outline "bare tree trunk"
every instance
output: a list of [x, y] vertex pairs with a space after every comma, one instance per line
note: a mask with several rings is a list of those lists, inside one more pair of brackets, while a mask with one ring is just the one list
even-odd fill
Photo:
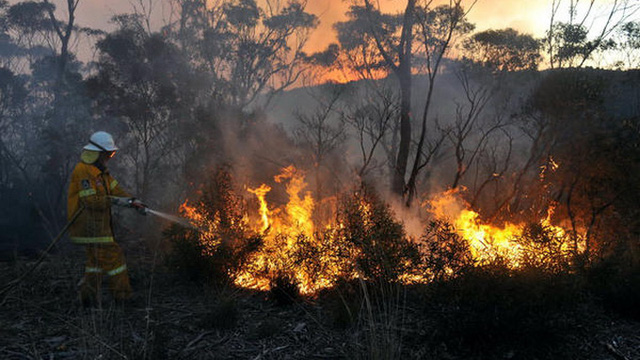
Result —
[[422, 26], [424, 46], [426, 51], [428, 64], [427, 69], [429, 82], [429, 86], [426, 97], [422, 118], [421, 130], [409, 179], [405, 187], [405, 203], [407, 207], [411, 206], [414, 197], [417, 191], [417, 179], [420, 172], [428, 163], [429, 159], [423, 159], [424, 147], [427, 142], [427, 122], [431, 105], [432, 98], [434, 91], [435, 81], [439, 71], [441, 62], [449, 48], [452, 44], [454, 33], [459, 30], [460, 24], [464, 21], [465, 13], [457, 13], [461, 8], [461, 0], [450, 1], [447, 27], [439, 49], [435, 49], [435, 51], [430, 51], [428, 43], [431, 37], [426, 29], [430, 24], [423, 19], [421, 24]]
[[[395, 161], [395, 167], [392, 180], [392, 191], [399, 196], [403, 196], [406, 192], [405, 177], [409, 159], [412, 132], [411, 115], [411, 108], [412, 80], [411, 76], [412, 64], [412, 50], [413, 36], [414, 14], [417, 0], [408, 0], [403, 19], [403, 24], [400, 41], [398, 48], [398, 63], [393, 59], [385, 49], [380, 35], [373, 31], [373, 36], [375, 39], [376, 45], [386, 64], [395, 74], [400, 84], [401, 96], [400, 123], [400, 141], [398, 149], [398, 154]], [[369, 0], [364, 0], [365, 5], [372, 10], [374, 7]]]
[[401, 90], [400, 125], [400, 138], [398, 151], [398, 155], [396, 159], [395, 170], [393, 176], [392, 191], [399, 196], [405, 195], [406, 191], [405, 176], [408, 163], [412, 133], [411, 114], [411, 102], [412, 88], [410, 66], [405, 65], [402, 69], [399, 77]]
[[[68, 48], [70, 39], [73, 32], [75, 20], [75, 12], [80, 0], [67, 0], [68, 18], [63, 30], [55, 15], [53, 7], [48, 9], [49, 14], [52, 25], [58, 36], [61, 43], [59, 59], [57, 65], [57, 83], [56, 87], [59, 88], [64, 80], [64, 75], [69, 57], [69, 52]], [[42, 0], [46, 4], [50, 4], [49, 0]]]

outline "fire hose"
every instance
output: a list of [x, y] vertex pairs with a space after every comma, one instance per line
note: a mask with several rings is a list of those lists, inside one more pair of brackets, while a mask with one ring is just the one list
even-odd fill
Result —
[[40, 257], [33, 266], [20, 276], [16, 279], [8, 283], [0, 292], [0, 297], [4, 299], [0, 303], [4, 303], [6, 295], [35, 270], [42, 263], [49, 253], [67, 231], [72, 224], [74, 223], [85, 208], [84, 206], [81, 206], [63, 228], [44, 251]]
[[[2, 298], [0, 304], [4, 303], [7, 294], [35, 270], [44, 260], [50, 252], [80, 215], [84, 211], [85, 207], [81, 206], [63, 228], [44, 251], [34, 265], [16, 279], [8, 283], [0, 292], [0, 298]], [[143, 206], [141, 212], [145, 214], [150, 214], [154, 215], [197, 231], [202, 231], [197, 228], [187, 220], [174, 215], [168, 214]], [[112, 197], [112, 199], [126, 201], [127, 198], [120, 198]]]
[[138, 206], [134, 205], [135, 203], [131, 201], [131, 198], [126, 198], [110, 196], [110, 197], [115, 204], [127, 204], [123, 206], [138, 208], [136, 209], [145, 215], [150, 214], [162, 218], [171, 222], [176, 223], [184, 227], [192, 229], [192, 230], [201, 231], [201, 230], [194, 226], [189, 220], [170, 214], [169, 214], [152, 209], [142, 203]]

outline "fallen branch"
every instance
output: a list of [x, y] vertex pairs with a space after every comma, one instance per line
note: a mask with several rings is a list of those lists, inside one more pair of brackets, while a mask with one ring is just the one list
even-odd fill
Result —
[[622, 360], [629, 360], [627, 357], [618, 350], [611, 344], [610, 343], [606, 343], [606, 347], [609, 352], [617, 359]]
[[194, 339], [188, 343], [186, 347], [180, 352], [183, 352], [190, 351], [193, 347], [196, 344], [201, 341], [204, 337], [213, 333], [215, 332], [213, 331], [206, 331], [208, 332], [204, 332], [199, 335]]

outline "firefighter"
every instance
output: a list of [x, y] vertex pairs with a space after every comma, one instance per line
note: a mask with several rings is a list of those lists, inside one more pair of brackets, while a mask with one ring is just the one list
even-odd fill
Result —
[[91, 135], [89, 142], [83, 149], [78, 163], [72, 173], [68, 194], [68, 205], [67, 210], [69, 220], [80, 208], [84, 208], [80, 215], [70, 228], [71, 242], [85, 246], [86, 262], [84, 276], [80, 283], [80, 298], [84, 306], [100, 304], [101, 285], [103, 276], [108, 277], [110, 293], [117, 302], [129, 299], [132, 294], [125, 258], [121, 249], [114, 239], [112, 225], [111, 204], [132, 207], [144, 212], [146, 206], [123, 190], [119, 183], [108, 173], [107, 164], [118, 149], [111, 135], [100, 130]]

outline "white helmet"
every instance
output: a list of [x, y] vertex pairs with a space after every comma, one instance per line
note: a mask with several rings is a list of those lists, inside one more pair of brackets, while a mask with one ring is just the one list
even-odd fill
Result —
[[113, 138], [109, 133], [102, 131], [98, 131], [91, 135], [90, 139], [89, 144], [85, 145], [84, 148], [85, 150], [109, 152], [119, 150], [115, 145]]

